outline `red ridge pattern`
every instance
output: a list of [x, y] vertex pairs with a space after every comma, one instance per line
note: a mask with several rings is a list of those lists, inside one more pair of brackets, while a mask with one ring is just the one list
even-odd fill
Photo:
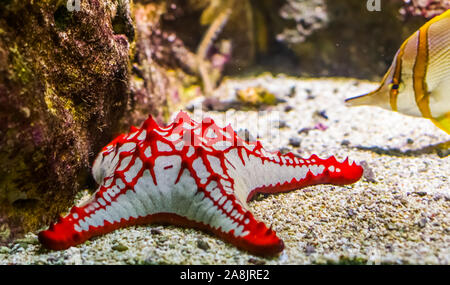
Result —
[[339, 162], [333, 157], [322, 159], [314, 155], [307, 159], [299, 158], [290, 153], [286, 155], [266, 151], [259, 142], [247, 142], [238, 137], [231, 127], [219, 128], [209, 117], [200, 123], [193, 121], [185, 112], [180, 112], [172, 124], [166, 127], [160, 127], [150, 116], [140, 128], [131, 127], [129, 134], [122, 134], [102, 149], [94, 163], [92, 173], [100, 187], [90, 201], [78, 207], [73, 207], [68, 215], [46, 230], [39, 233], [39, 240], [45, 247], [56, 250], [62, 250], [82, 243], [91, 237], [107, 233], [124, 226], [152, 223], [172, 224], [197, 228], [210, 232], [240, 248], [259, 255], [272, 255], [281, 252], [284, 247], [283, 241], [278, 238], [274, 231], [255, 219], [246, 204], [254, 194], [260, 192], [271, 193], [287, 191], [317, 184], [332, 184], [341, 185], [353, 183], [360, 179], [363, 172], [362, 167], [349, 161]]

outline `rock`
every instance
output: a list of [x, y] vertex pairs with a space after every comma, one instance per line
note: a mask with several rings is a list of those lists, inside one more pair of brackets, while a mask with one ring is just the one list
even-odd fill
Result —
[[297, 131], [299, 132], [296, 133], [301, 134], [307, 134], [314, 128], [303, 128]]
[[344, 146], [348, 146], [352, 143], [348, 140], [345, 139], [341, 141], [341, 145]]
[[442, 158], [446, 157], [450, 155], [450, 147], [449, 149], [445, 149], [437, 148], [436, 151], [438, 156]]
[[293, 110], [294, 108], [292, 106], [288, 105], [286, 106], [285, 106], [284, 110], [285, 112], [289, 112]]
[[305, 247], [305, 251], [306, 255], [310, 255], [316, 252], [316, 251], [315, 247], [311, 245], [308, 245]]
[[386, 244], [385, 248], [390, 252], [392, 252], [390, 253], [394, 252], [394, 246], [391, 244]]
[[375, 177], [375, 175], [373, 171], [369, 166], [367, 162], [363, 160], [363, 161], [360, 162], [360, 164], [363, 168], [364, 169], [363, 176], [368, 182], [374, 183], [376, 182]]
[[11, 249], [5, 246], [0, 246], [0, 254], [7, 254], [11, 252]]
[[293, 137], [289, 138], [289, 145], [292, 145], [294, 147], [300, 147], [301, 143], [301, 142], [300, 138], [296, 137]]
[[285, 155], [286, 154], [292, 151], [290, 150], [292, 149], [290, 149], [286, 147], [281, 147], [283, 148], [279, 148], [281, 149], [279, 150], [281, 154]]
[[201, 239], [198, 239], [196, 243], [197, 243], [197, 247], [206, 251], [210, 249], [210, 248], [209, 244], [205, 241]]
[[262, 265], [266, 264], [265, 260], [255, 258], [251, 258], [247, 261], [250, 263], [256, 265]]
[[328, 117], [326, 113], [326, 110], [319, 110], [321, 111], [316, 111], [315, 110], [314, 115], [324, 119], [328, 120]]
[[123, 117], [121, 124], [127, 126], [139, 124], [147, 118], [149, 114], [155, 117], [158, 121], [162, 122], [169, 117], [172, 111], [177, 111], [185, 106], [186, 102], [203, 94], [201, 87], [195, 83], [199, 78], [196, 55], [187, 48], [184, 43], [172, 29], [166, 31], [162, 25], [162, 21], [172, 22], [177, 20], [181, 8], [170, 9], [165, 1], [136, 1], [133, 5], [133, 16], [135, 20], [136, 34], [133, 66], [130, 78], [130, 103], [127, 107], [127, 116]]
[[[0, 127], [0, 206], [0, 223], [8, 226], [10, 234], [7, 240], [11, 240], [26, 231], [35, 230], [53, 220], [73, 203], [74, 194], [88, 182], [91, 164], [97, 152], [119, 131], [118, 127], [128, 101], [129, 50], [132, 25], [128, 7], [120, 6], [123, 1], [81, 1], [80, 11], [70, 12], [66, 6], [66, 1], [51, 0], [47, 1], [0, 1], [0, 92], [1, 120]], [[111, 20], [121, 24], [124, 28], [117, 32], [111, 24]]]
[[259, 86], [255, 87], [249, 87], [245, 89], [241, 89], [236, 92], [237, 101], [246, 106], [258, 107], [266, 105], [276, 105], [279, 101], [275, 94], [271, 93], [266, 89]]
[[277, 128], [284, 128], [288, 127], [287, 122], [283, 120], [278, 120], [274, 122], [274, 127]]
[[328, 129], [328, 126], [325, 125], [321, 123], [317, 123], [314, 127], [313, 129], [318, 130], [324, 131]]
[[38, 237], [27, 237], [29, 238], [16, 239], [15, 242], [17, 243], [24, 244], [28, 244], [35, 245], [39, 244], [39, 242], [37, 238]]
[[262, 201], [268, 197], [268, 194], [266, 193], [258, 193], [254, 196], [253, 200], [258, 201]]
[[397, 228], [396, 225], [395, 225], [391, 223], [390, 223], [386, 225], [386, 228], [391, 231], [394, 230], [398, 229]]
[[291, 98], [295, 97], [297, 92], [296, 87], [294, 84], [290, 89], [288, 94], [286, 95], [290, 98]]
[[437, 193], [433, 196], [433, 199], [434, 201], [438, 201], [443, 198], [443, 195], [439, 193]]
[[352, 217], [356, 214], [353, 209], [349, 209], [347, 212], [348, 216], [351, 217]]
[[127, 251], [129, 248], [126, 246], [120, 243], [118, 244], [113, 246], [112, 249], [117, 251], [122, 252]]
[[417, 224], [420, 228], [424, 228], [426, 226], [427, 222], [427, 218], [421, 218], [417, 223]]
[[305, 99], [309, 100], [313, 100], [317, 97], [315, 95], [308, 93], [307, 98]]
[[161, 230], [154, 228], [153, 227], [150, 231], [151, 234], [154, 235], [160, 235], [162, 234]]

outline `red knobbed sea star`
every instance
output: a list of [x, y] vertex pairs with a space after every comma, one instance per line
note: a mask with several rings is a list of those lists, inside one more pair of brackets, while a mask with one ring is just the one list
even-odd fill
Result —
[[219, 128], [210, 118], [204, 119], [201, 124], [194, 121], [184, 112], [180, 112], [172, 124], [166, 127], [160, 127], [150, 116], [139, 129], [132, 127], [129, 134], [120, 135], [104, 148], [95, 160], [92, 171], [95, 179], [101, 186], [89, 201], [78, 207], [73, 207], [68, 215], [46, 230], [39, 233], [39, 240], [47, 248], [61, 250], [80, 244], [92, 237], [110, 232], [118, 228], [136, 224], [157, 223], [172, 224], [198, 228], [212, 233], [244, 250], [261, 255], [271, 255], [281, 252], [284, 247], [283, 241], [262, 222], [257, 221], [247, 207], [247, 203], [256, 192], [273, 193], [287, 191], [315, 184], [332, 184], [341, 185], [353, 183], [360, 179], [364, 168], [347, 160], [340, 162], [333, 157], [322, 159], [314, 155], [307, 159], [296, 157], [291, 153], [283, 155], [266, 151], [259, 142], [247, 142], [238, 137], [231, 127]]

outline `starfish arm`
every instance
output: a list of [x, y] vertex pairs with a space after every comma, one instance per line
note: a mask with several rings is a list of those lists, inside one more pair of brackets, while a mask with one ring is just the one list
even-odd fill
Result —
[[[116, 178], [107, 188], [104, 184], [98, 190], [93, 199], [82, 206], [73, 208], [70, 213], [48, 229], [39, 234], [39, 241], [48, 248], [59, 250], [80, 244], [92, 237], [107, 233], [121, 227], [139, 224], [155, 223], [170, 224], [196, 228], [212, 233], [233, 244], [240, 248], [259, 255], [270, 255], [280, 252], [284, 247], [283, 243], [272, 230], [267, 228], [264, 223], [256, 221], [251, 212], [244, 208], [242, 204], [233, 193], [232, 185], [233, 181], [220, 179], [216, 176], [210, 176], [204, 185], [197, 187], [194, 180], [199, 178], [188, 169], [181, 170], [180, 160], [175, 157], [169, 157], [155, 163], [157, 185], [153, 184], [153, 179], [147, 169], [131, 190], [121, 178]], [[226, 185], [221, 185], [220, 180], [227, 181]], [[174, 167], [163, 170], [168, 164]], [[177, 180], [178, 171], [183, 172]]]
[[252, 196], [258, 192], [271, 193], [283, 192], [318, 184], [325, 184], [344, 185], [353, 183], [359, 180], [363, 173], [363, 168], [355, 162], [351, 162], [347, 159], [341, 162], [332, 156], [327, 159], [322, 159], [315, 155], [305, 159], [297, 157], [290, 153], [282, 155], [278, 152], [269, 152], [263, 149], [259, 143], [244, 143], [241, 147], [229, 150], [226, 154], [226, 166], [229, 174], [240, 187], [240, 196], [247, 201], [251, 200]]

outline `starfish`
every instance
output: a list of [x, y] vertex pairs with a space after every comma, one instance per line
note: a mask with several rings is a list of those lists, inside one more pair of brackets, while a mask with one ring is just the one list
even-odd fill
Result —
[[283, 241], [277, 237], [276, 233], [262, 222], [256, 220], [248, 208], [247, 202], [257, 193], [272, 193], [283, 192], [317, 184], [328, 184], [343, 185], [356, 182], [362, 176], [363, 168], [357, 164], [348, 160], [339, 163], [333, 156], [324, 160], [315, 155], [306, 159], [297, 157], [291, 153], [283, 155], [279, 152], [267, 152], [259, 142], [249, 142], [239, 138], [230, 125], [223, 128], [216, 125], [212, 119], [206, 118], [200, 123], [193, 121], [185, 112], [180, 112], [172, 123], [166, 127], [160, 127], [150, 116], [143, 124], [141, 128], [131, 127], [129, 134], [122, 134], [102, 149], [93, 164], [92, 172], [95, 179], [100, 186], [91, 199], [82, 205], [73, 207], [68, 215], [38, 234], [41, 243], [49, 249], [62, 250], [82, 243], [94, 236], [105, 234], [121, 227], [132, 225], [154, 223], [171, 224], [195, 228], [210, 232], [244, 250], [257, 255], [273, 255], [282, 251], [284, 247]]

